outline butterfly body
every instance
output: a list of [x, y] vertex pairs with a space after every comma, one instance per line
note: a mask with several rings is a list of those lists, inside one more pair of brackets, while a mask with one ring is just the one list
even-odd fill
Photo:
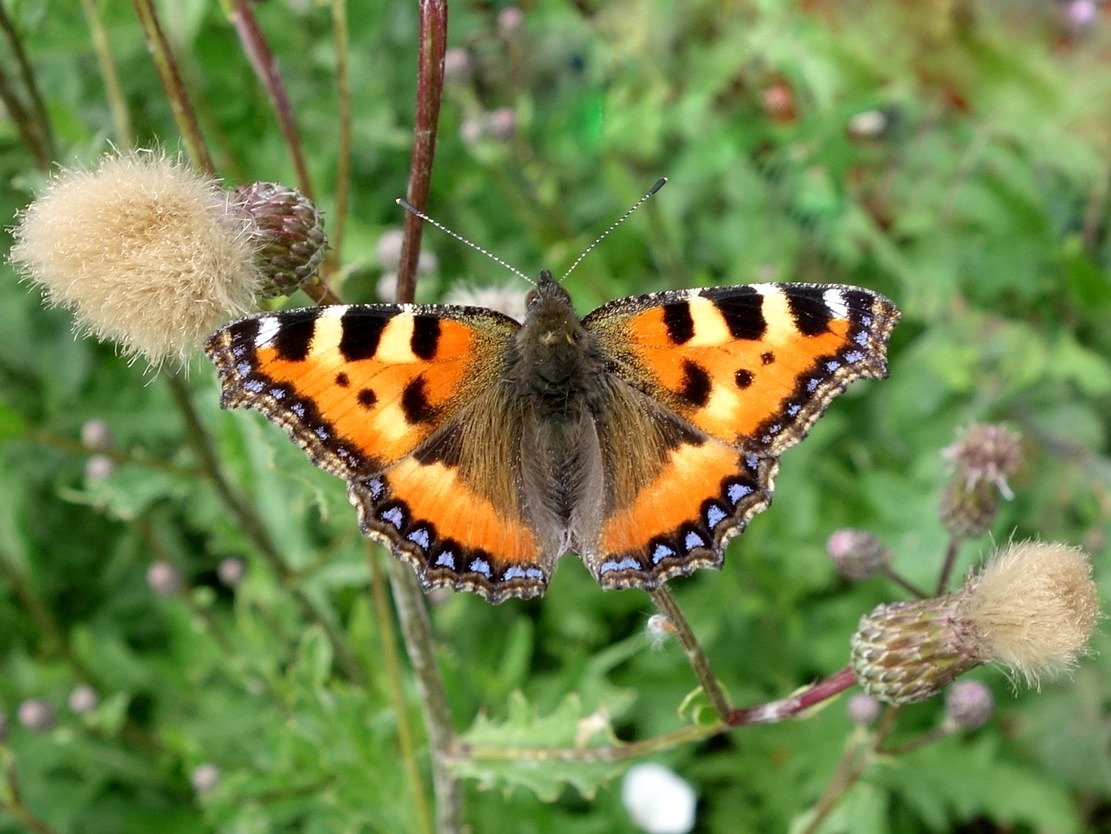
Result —
[[212, 336], [205, 349], [220, 370], [224, 406], [253, 406], [284, 427], [320, 467], [345, 478], [363, 530], [414, 566], [425, 585], [476, 591], [492, 601], [543, 593], [559, 555], [573, 549], [603, 587], [653, 587], [673, 576], [721, 564], [725, 542], [770, 502], [779, 453], [803, 437], [831, 399], [855, 377], [885, 375], [886, 339], [899, 314], [890, 301], [865, 289], [820, 285], [767, 284], [668, 292], [616, 300], [579, 319], [564, 288], [544, 271], [530, 294], [524, 323], [483, 308], [424, 305], [374, 305], [321, 308], [260, 315], [228, 326]]

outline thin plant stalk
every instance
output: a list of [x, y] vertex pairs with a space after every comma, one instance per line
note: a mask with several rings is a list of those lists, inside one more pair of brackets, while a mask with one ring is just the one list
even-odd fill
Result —
[[331, 644], [338, 667], [347, 678], [356, 683], [365, 683], [366, 675], [348, 644], [342, 631], [323, 608], [297, 587], [292, 572], [283, 559], [261, 518], [252, 504], [233, 488], [221, 466], [212, 441], [194, 409], [188, 388], [177, 373], [168, 372], [161, 375], [167, 382], [173, 399], [185, 423], [187, 437], [198, 459], [199, 469], [210, 483], [223, 503], [238, 522], [241, 529], [274, 574], [290, 592], [305, 617], [321, 624]]
[[95, 0], [81, 0], [82, 8], [87, 24], [112, 117], [117, 144], [123, 148], [130, 148], [133, 143], [130, 115], [120, 83], [115, 61], [112, 54], [108, 37], [95, 4]]
[[4, 5], [0, 2], [0, 28], [4, 33], [9, 43], [19, 69], [19, 74], [31, 102], [34, 118], [30, 123], [33, 127], [37, 140], [35, 144], [37, 159], [47, 167], [54, 158], [54, 142], [50, 123], [44, 100], [39, 89], [33, 69], [23, 45], [22, 37], [5, 10]]
[[336, 177], [331, 229], [331, 248], [325, 260], [324, 273], [326, 277], [335, 271], [341, 258], [347, 216], [350, 182], [350, 165], [352, 141], [352, 115], [350, 81], [348, 72], [349, 56], [349, 36], [346, 0], [332, 0], [333, 37], [336, 56], [335, 72], [339, 117], [338, 126]]
[[152, 0], [133, 0], [151, 54], [190, 159], [195, 167], [203, 173], [216, 176], [216, 169], [209, 152], [172, 50], [161, 26]]
[[42, 141], [38, 130], [29, 112], [20, 99], [2, 66], [0, 66], [0, 98], [10, 118], [15, 125], [24, 144], [34, 157], [38, 168], [43, 171], [49, 170], [52, 157]]
[[236, 0], [232, 21], [245, 53], [268, 94], [275, 110], [280, 128], [292, 162], [300, 191], [310, 200], [314, 200], [314, 193], [306, 162], [302, 144], [287, 92], [275, 58], [260, 27], [254, 14], [249, 0]]
[[719, 681], [713, 672], [708, 658], [696, 635], [675, 600], [665, 586], [661, 586], [651, 592], [654, 602], [661, 612], [676, 629], [676, 634], [686, 654], [693, 671], [707, 697], [721, 719], [725, 720], [732, 710]]
[[[417, 97], [414, 130], [414, 139], [406, 198], [410, 204], [421, 210], [426, 210], [438, 127], [438, 120], [442, 97], [443, 77], [443, 62], [446, 45], [447, 21], [447, 0], [419, 0], [420, 40], [418, 61]], [[408, 211], [404, 218], [404, 234], [398, 269], [397, 298], [400, 302], [412, 301], [414, 295], [422, 231], [422, 220]]]
[[[391, 587], [409, 658], [420, 687], [430, 746], [436, 806], [437, 832], [451, 834], [462, 830], [462, 799], [458, 784], [446, 765], [456, 743], [445, 690], [436, 659], [433, 636], [425, 598], [414, 573], [407, 565], [396, 560], [391, 563]], [[420, 37], [414, 138], [407, 197], [414, 206], [422, 209], [426, 206], [434, 154], [443, 81], [443, 58], [446, 45], [447, 17], [447, 0], [421, 0], [419, 7], [419, 25]], [[414, 299], [420, 245], [421, 222], [413, 213], [406, 213], [402, 248], [398, 270], [397, 301], [404, 303]]]
[[863, 741], [851, 738], [830, 780], [815, 806], [801, 834], [816, 834], [840, 801], [870, 768], [883, 744], [894, 727], [900, 711], [899, 707], [888, 707], [880, 718], [875, 729]]
[[0, 743], [0, 759], [3, 765], [4, 773], [4, 786], [0, 798], [0, 811], [7, 814], [35, 834], [55, 834], [55, 830], [30, 810], [23, 802], [22, 793], [15, 767], [15, 758], [13, 753]]
[[417, 763], [416, 746], [407, 708], [399, 658], [395, 642], [396, 636], [386, 590], [386, 580], [379, 566], [379, 547], [367, 540], [365, 549], [370, 575], [373, 609], [379, 637], [381, 654], [390, 698], [397, 722], [398, 741], [401, 757], [412, 794], [415, 814], [421, 834], [433, 834], [433, 824], [429, 803]]
[[462, 831], [462, 799], [458, 783], [447, 768], [448, 759], [454, 752], [456, 736], [447, 701], [446, 693], [435, 654], [431, 624], [424, 595], [413, 570], [400, 560], [392, 559], [390, 577], [391, 588], [407, 650], [420, 693], [431, 751], [433, 783], [436, 799], [437, 834], [455, 834]]
[[948, 587], [951, 575], [961, 543], [959, 538], [953, 537], [949, 541], [940, 574], [936, 589], [936, 594], [940, 595], [945, 593]]

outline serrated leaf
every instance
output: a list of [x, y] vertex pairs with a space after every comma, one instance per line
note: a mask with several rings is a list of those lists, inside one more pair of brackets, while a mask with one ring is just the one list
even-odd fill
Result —
[[505, 720], [495, 720], [481, 714], [460, 739], [465, 749], [494, 748], [507, 753], [501, 760], [461, 757], [451, 760], [451, 769], [457, 778], [474, 779], [482, 789], [499, 788], [507, 792], [523, 787], [545, 801], [554, 801], [567, 786], [572, 787], [586, 798], [593, 798], [599, 789], [623, 770], [627, 763], [619, 761], [593, 761], [576, 757], [576, 752], [618, 744], [607, 715], [602, 712], [587, 714], [577, 694], [567, 695], [551, 713], [540, 715], [519, 690], [510, 696]]

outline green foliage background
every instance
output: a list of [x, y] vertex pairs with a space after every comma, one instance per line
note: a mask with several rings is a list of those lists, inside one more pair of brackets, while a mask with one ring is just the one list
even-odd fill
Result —
[[[498, 34], [498, 3], [453, 3], [448, 44], [470, 50], [475, 79], [447, 86], [429, 208], [435, 216], [525, 270], [560, 269], [661, 174], [672, 183], [581, 265], [568, 284], [583, 312], [612, 297], [666, 288], [780, 279], [860, 283], [888, 294], [905, 314], [893, 338], [890, 380], [855, 385], [784, 461], [774, 504], [733, 544], [724, 569], [672, 583], [735, 704], [768, 701], [841, 667], [859, 615], [902, 592], [878, 580], [852, 585], [836, 577], [823, 550], [827, 535], [846, 524], [872, 529], [897, 552], [897, 569], [924, 586], [935, 581], [945, 543], [935, 507], [947, 474], [939, 452], [969, 420], [1003, 420], [1024, 433], [1028, 458], [993, 537], [1039, 537], [1087, 546], [1106, 600], [1111, 473], [1107, 435], [1111, 384], [1111, 245], [1108, 204], [1111, 112], [1111, 16], [1071, 29], [1055, 4], [1022, 2], [526, 2], [519, 34]], [[255, 413], [220, 413], [213, 370], [198, 358], [188, 379], [194, 402], [234, 481], [252, 496], [293, 575], [284, 582], [270, 572], [196, 468], [180, 412], [163, 380], [72, 331], [68, 312], [49, 309], [4, 266], [0, 273], [0, 697], [25, 804], [58, 831], [410, 831], [417, 823], [399, 755], [362, 543], [341, 482], [316, 470], [281, 433]], [[641, 591], [601, 592], [575, 558], [565, 559], [543, 600], [491, 607], [472, 595], [435, 596], [434, 620], [455, 723], [478, 741], [568, 743], [579, 717], [605, 709], [622, 738], [643, 738], [681, 725], [677, 709], [694, 684], [678, 646], [651, 647], [643, 630], [652, 602]], [[996, 670], [973, 673], [993, 687], [999, 706], [989, 726], [873, 767], [825, 831], [1111, 831], [1111, 652], [1101, 635], [1074, 678], [1017, 694]], [[377, 238], [401, 222], [394, 198], [406, 191], [415, 89], [416, 4], [373, 0], [349, 3], [355, 136], [352, 201], [339, 288], [347, 301], [375, 300], [382, 269], [374, 255]], [[748, 729], [660, 757], [694, 784], [701, 831], [784, 831], [818, 799], [852, 730], [840, 701], [801, 722]], [[220, 167], [229, 183], [293, 179], [273, 114], [218, 3], [190, 0], [161, 7]], [[66, 165], [92, 163], [113, 139], [104, 91], [77, 3], [2, 0], [23, 31]], [[562, 775], [517, 768], [476, 772], [466, 791], [466, 816], [476, 832], [634, 832], [609, 769], [581, 767]], [[329, 3], [271, 0], [256, 9], [286, 79], [326, 214], [335, 188], [337, 107]], [[177, 133], [130, 3], [100, 3], [140, 144], [177, 148]], [[417, 291], [432, 301], [460, 282], [482, 285], [512, 281], [493, 264], [442, 235], [425, 233], [440, 268]], [[0, 117], [0, 217], [12, 217], [43, 183], [10, 120]], [[123, 459], [106, 480], [86, 478], [87, 452], [73, 445], [90, 418], [110, 425]], [[463, 122], [499, 106], [516, 111], [514, 139], [464, 141]], [[321, 623], [297, 606], [291, 586], [320, 609], [357, 656], [356, 675], [336, 666]], [[48, 698], [59, 712], [55, 729], [35, 734], [15, 722], [16, 706], [27, 698]], [[187, 578], [182, 596], [156, 598], [144, 578], [153, 560], [170, 560]], [[897, 741], [936, 725], [939, 702], [906, 709]], [[81, 717], [65, 709], [67, 694], [81, 681], [96, 686], [101, 706]], [[249, 571], [233, 594], [214, 578], [219, 560], [244, 556]], [[188, 775], [206, 761], [222, 769], [218, 786], [198, 797]], [[881, 112], [885, 129], [864, 137], [854, 116]], [[987, 553], [987, 540], [962, 549], [960, 572]], [[411, 720], [421, 727], [416, 691], [409, 685]], [[0, 814], [0, 833], [22, 830]]]

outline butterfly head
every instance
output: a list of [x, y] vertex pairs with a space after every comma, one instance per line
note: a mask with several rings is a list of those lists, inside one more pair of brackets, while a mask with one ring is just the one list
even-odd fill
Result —
[[545, 270], [540, 273], [536, 286], [526, 297], [527, 315], [519, 336], [519, 347], [522, 356], [533, 370], [534, 378], [543, 386], [561, 384], [581, 371], [587, 334], [573, 308], [569, 294], [554, 278], [549, 271]]

